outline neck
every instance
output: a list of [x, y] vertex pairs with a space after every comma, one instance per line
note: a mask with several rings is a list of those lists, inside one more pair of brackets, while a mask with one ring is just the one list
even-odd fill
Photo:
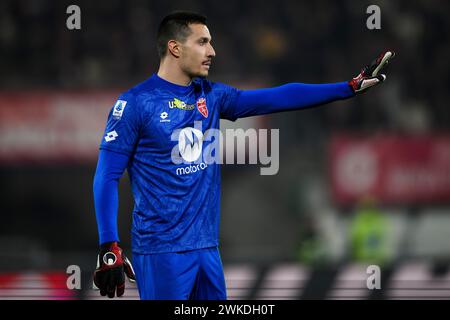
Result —
[[172, 62], [167, 59], [163, 59], [160, 64], [159, 69], [157, 75], [161, 78], [167, 81], [178, 85], [185, 86], [191, 85], [192, 78], [185, 73], [179, 68], [178, 64]]

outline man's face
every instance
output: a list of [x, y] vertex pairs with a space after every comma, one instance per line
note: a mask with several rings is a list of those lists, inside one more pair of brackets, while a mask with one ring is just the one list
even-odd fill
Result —
[[181, 44], [180, 61], [180, 66], [182, 70], [192, 78], [197, 77], [204, 77], [208, 76], [210, 66], [211, 66], [212, 59], [215, 55], [215, 52], [211, 44], [211, 36], [206, 25], [200, 24], [189, 24], [191, 32], [185, 42]]

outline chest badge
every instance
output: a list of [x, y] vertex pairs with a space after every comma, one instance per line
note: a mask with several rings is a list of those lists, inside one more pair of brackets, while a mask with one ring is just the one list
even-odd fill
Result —
[[208, 116], [208, 111], [206, 103], [206, 99], [204, 98], [199, 98], [196, 103], [197, 105], [197, 109], [206, 119]]

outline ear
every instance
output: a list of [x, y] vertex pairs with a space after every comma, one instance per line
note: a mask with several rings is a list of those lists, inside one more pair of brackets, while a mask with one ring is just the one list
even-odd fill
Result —
[[169, 40], [168, 45], [168, 49], [169, 53], [173, 55], [174, 57], [178, 58], [180, 57], [181, 49], [178, 42], [175, 40]]

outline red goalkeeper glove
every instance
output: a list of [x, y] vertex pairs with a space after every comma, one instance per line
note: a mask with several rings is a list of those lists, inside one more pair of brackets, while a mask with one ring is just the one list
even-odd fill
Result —
[[101, 245], [97, 261], [97, 267], [94, 273], [94, 289], [99, 289], [102, 296], [108, 295], [109, 298], [113, 298], [117, 293], [117, 297], [123, 296], [125, 289], [125, 275], [127, 276], [130, 282], [135, 282], [135, 274], [132, 266], [129, 260], [123, 253], [117, 242], [110, 242]]
[[349, 83], [353, 90], [357, 94], [363, 92], [374, 86], [379, 84], [386, 79], [386, 75], [380, 73], [386, 66], [395, 55], [394, 51], [384, 51], [369, 65], [365, 66], [357, 77], [353, 78]]

